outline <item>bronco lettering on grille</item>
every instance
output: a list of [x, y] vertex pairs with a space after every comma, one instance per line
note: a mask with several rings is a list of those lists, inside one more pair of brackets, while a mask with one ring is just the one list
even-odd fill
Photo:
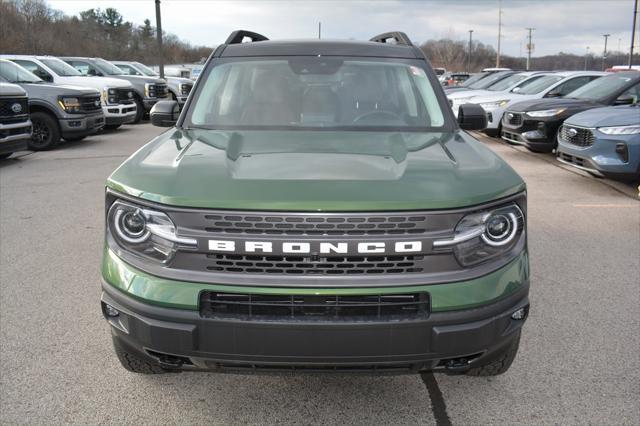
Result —
[[[418, 253], [422, 251], [422, 241], [405, 241], [389, 243], [372, 241], [374, 242], [340, 242], [336, 243], [324, 242], [278, 242], [279, 248], [278, 252], [290, 254], [312, 253], [327, 254], [337, 253], [341, 254], [352, 253], [384, 253], [388, 250], [397, 253]], [[273, 253], [275, 243], [268, 241], [246, 241], [236, 244], [236, 241], [226, 240], [208, 240], [208, 250], [215, 252], [234, 252], [238, 251], [250, 253]], [[238, 246], [242, 246], [239, 251]]]

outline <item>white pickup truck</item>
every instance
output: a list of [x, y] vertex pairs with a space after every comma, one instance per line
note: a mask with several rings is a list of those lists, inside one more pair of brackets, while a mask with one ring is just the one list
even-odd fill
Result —
[[60, 59], [50, 56], [6, 55], [0, 55], [0, 58], [7, 59], [20, 65], [39, 77], [43, 80], [57, 84], [64, 84], [94, 88], [100, 91], [102, 108], [105, 118], [105, 128], [112, 129], [116, 128], [123, 124], [135, 121], [137, 108], [134, 99], [133, 87], [131, 83], [120, 79], [101, 77], [85, 76]]

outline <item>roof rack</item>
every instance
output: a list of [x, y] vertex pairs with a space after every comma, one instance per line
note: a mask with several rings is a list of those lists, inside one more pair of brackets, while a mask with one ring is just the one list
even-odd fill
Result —
[[407, 35], [404, 32], [394, 31], [392, 32], [382, 33], [371, 38], [370, 41], [375, 42], [382, 43], [386, 43], [391, 39], [395, 40], [395, 44], [409, 46], [413, 46], [413, 44]]
[[245, 38], [249, 38], [253, 42], [266, 41], [270, 39], [260, 34], [254, 32], [243, 30], [237, 30], [232, 32], [226, 40], [224, 44], [241, 44]]

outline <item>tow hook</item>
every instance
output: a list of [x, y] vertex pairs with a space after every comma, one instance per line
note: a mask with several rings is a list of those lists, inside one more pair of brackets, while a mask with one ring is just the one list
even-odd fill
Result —
[[469, 367], [469, 360], [466, 358], [457, 358], [448, 360], [445, 364], [444, 363], [446, 370], [453, 372], [467, 370]]
[[184, 361], [181, 357], [172, 356], [170, 355], [161, 355], [158, 359], [159, 362], [162, 367], [167, 368], [178, 368], [182, 367], [185, 362]]

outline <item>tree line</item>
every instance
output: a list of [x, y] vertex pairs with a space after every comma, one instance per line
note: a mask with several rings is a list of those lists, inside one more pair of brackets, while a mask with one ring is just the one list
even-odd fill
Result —
[[[156, 29], [148, 18], [140, 25], [127, 21], [115, 8], [97, 9], [90, 9], [80, 12], [78, 16], [69, 16], [48, 6], [43, 0], [0, 0], [0, 53], [66, 56], [77, 56], [100, 57], [111, 60], [134, 60], [153, 65], [158, 63], [158, 52], [156, 40]], [[164, 63], [182, 63], [197, 62], [209, 55], [213, 49], [208, 47], [194, 46], [181, 40], [175, 34], [163, 32]]]

